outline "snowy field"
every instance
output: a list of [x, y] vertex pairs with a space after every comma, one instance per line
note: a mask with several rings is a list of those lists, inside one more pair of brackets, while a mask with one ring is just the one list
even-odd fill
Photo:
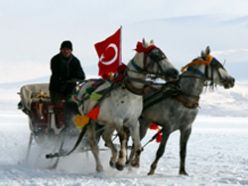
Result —
[[[146, 176], [157, 149], [157, 143], [153, 142], [146, 147], [141, 156], [141, 167], [138, 169], [126, 169], [122, 172], [112, 169], [108, 166], [109, 151], [101, 151], [101, 158], [104, 165], [105, 171], [100, 174], [95, 172], [95, 164], [91, 154], [86, 152], [82, 153], [76, 152], [70, 156], [62, 159], [57, 169], [53, 170], [42, 168], [39, 162], [28, 164], [24, 162], [29, 136], [28, 122], [26, 116], [20, 112], [14, 113], [9, 113], [1, 112], [0, 117], [1, 124], [0, 133], [0, 147], [1, 151], [0, 160], [0, 185], [8, 185], [12, 186], [23, 185], [44, 185], [49, 186], [60, 185], [109, 185], [113, 186], [118, 185], [191, 185], [248, 185], [248, 150], [247, 146], [248, 136], [248, 118], [244, 117], [225, 117], [199, 116], [195, 122], [192, 134], [188, 144], [188, 152], [186, 166], [189, 176], [178, 176], [179, 162], [179, 133], [175, 132], [171, 136], [168, 143], [165, 155], [161, 158], [155, 176]], [[154, 134], [151, 130], [143, 141], [143, 145]], [[39, 161], [46, 161], [44, 158], [40, 157]]]
[[[41, 186], [68, 185], [78, 186], [81, 185], [108, 185], [113, 186], [130, 185], [190, 185], [188, 186], [197, 185], [248, 185], [248, 150], [247, 146], [248, 136], [248, 86], [247, 82], [237, 82], [234, 88], [227, 90], [222, 88], [218, 88], [213, 91], [204, 91], [201, 97], [200, 104], [200, 112], [194, 124], [193, 129], [188, 145], [188, 150], [186, 166], [189, 176], [182, 176], [178, 175], [179, 165], [179, 133], [175, 132], [170, 137], [164, 156], [160, 160], [154, 176], [147, 176], [151, 164], [154, 159], [158, 144], [153, 142], [147, 146], [141, 155], [140, 169], [132, 169], [128, 168], [120, 172], [114, 169], [110, 168], [108, 164], [110, 155], [110, 151], [101, 151], [101, 158], [105, 171], [100, 174], [95, 172], [95, 163], [90, 152], [76, 152], [68, 157], [61, 159], [59, 166], [56, 170], [51, 170], [44, 167], [51, 163], [44, 158], [45, 154], [51, 152], [51, 150], [41, 153], [37, 145], [33, 146], [33, 154], [31, 157], [31, 163], [24, 163], [30, 132], [28, 125], [28, 119], [26, 115], [17, 109], [17, 105], [19, 98], [16, 93], [19, 89], [21, 85], [26, 83], [22, 83], [3, 84], [0, 88], [0, 93], [2, 96], [0, 100], [0, 148], [1, 152], [0, 157], [0, 185], [19, 186], [26, 185], [30, 186], [43, 185]], [[141, 144], [145, 144], [155, 132], [151, 130]]]
[[[248, 185], [248, 150], [247, 146], [248, 136], [248, 85], [247, 81], [237, 81], [234, 88], [226, 90], [219, 87], [214, 90], [205, 90], [201, 96], [200, 105], [200, 112], [194, 124], [193, 129], [188, 145], [186, 169], [190, 176], [182, 176], [178, 175], [179, 165], [179, 133], [175, 132], [170, 137], [164, 156], [160, 160], [154, 176], [147, 176], [151, 164], [154, 159], [158, 146], [156, 142], [149, 144], [141, 154], [141, 159], [140, 168], [136, 169], [127, 168], [123, 171], [118, 171], [109, 167], [108, 163], [110, 155], [110, 151], [101, 151], [101, 158], [105, 171], [99, 174], [95, 170], [95, 163], [90, 152], [81, 153], [77, 151], [68, 157], [61, 159], [59, 166], [56, 170], [47, 169], [46, 167], [50, 162], [44, 158], [45, 154], [52, 152], [50, 150], [40, 153], [40, 148], [36, 145], [32, 147], [35, 156], [31, 156], [31, 163], [25, 163], [25, 158], [30, 132], [28, 125], [28, 119], [26, 115], [17, 109], [17, 104], [19, 100], [17, 93], [22, 85], [29, 83], [42, 82], [47, 81], [47, 79], [32, 80], [0, 84], [0, 148], [1, 152], [0, 157], [0, 186], [27, 186], [52, 186], [56, 185], [60, 186], [99, 185], [119, 186], [130, 185], [142, 185], [146, 186], [155, 185], [186, 185], [190, 186], [195, 185], [207, 186], [212, 185]], [[141, 144], [145, 144], [155, 132], [150, 131]]]

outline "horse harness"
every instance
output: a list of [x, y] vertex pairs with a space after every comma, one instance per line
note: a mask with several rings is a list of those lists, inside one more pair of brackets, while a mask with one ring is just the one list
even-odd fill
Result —
[[[197, 78], [204, 80], [202, 81], [209, 80], [210, 80], [210, 84], [212, 87], [214, 83], [213, 82], [214, 75], [213, 73], [214, 69], [218, 69], [220, 68], [224, 69], [223, 65], [215, 58], [211, 56], [210, 56], [208, 60], [201, 60], [197, 59], [188, 64], [180, 70], [184, 72], [185, 69], [187, 69], [186, 71], [193, 73], [193, 75], [182, 75], [182, 77]], [[193, 67], [194, 64], [204, 64], [205, 66], [204, 74], [202, 71], [201, 71]], [[221, 73], [217, 70], [219, 76], [222, 77]], [[209, 70], [210, 72], [210, 78], [209, 75]], [[211, 67], [213, 68], [210, 68]]]
[[[205, 70], [203, 74], [200, 70], [199, 70], [190, 66], [187, 67], [187, 71], [193, 73], [193, 75], [186, 75], [182, 74], [180, 78], [184, 77], [187, 78], [198, 78], [204, 80], [202, 81], [209, 80], [210, 80], [210, 86], [213, 86], [214, 82], [213, 80], [214, 76], [213, 72], [214, 68], [224, 68], [222, 64], [218, 62], [215, 58], [211, 58], [210, 63], [205, 66]], [[177, 100], [182, 103], [185, 107], [194, 109], [195, 107], [196, 109], [199, 105], [199, 96], [192, 95], [188, 95], [182, 92], [182, 93], [174, 97]], [[211, 69], [210, 76], [209, 78], [208, 76], [209, 72]], [[221, 75], [219, 71], [217, 71], [220, 77], [221, 77]], [[213, 68], [210, 68], [211, 67]]]
[[[145, 89], [150, 86], [154, 84], [157, 84], [152, 81], [142, 80], [138, 78], [134, 78], [127, 75], [127, 71], [128, 71], [140, 74], [149, 75], [154, 79], [161, 76], [165, 76], [165, 73], [162, 67], [159, 63], [156, 63], [158, 67], [159, 71], [161, 71], [161, 73], [157, 72], [159, 73], [154, 74], [149, 72], [149, 68], [153, 63], [149, 63], [147, 62], [147, 58], [150, 57], [153, 61], [158, 62], [166, 58], [165, 54], [158, 48], [156, 47], [154, 48], [152, 48], [149, 52], [145, 53], [144, 51], [144, 56], [143, 60], [144, 68], [142, 68], [135, 63], [134, 59], [131, 60], [131, 64], [134, 68], [135, 70], [128, 69], [125, 71], [124, 86], [126, 88], [131, 92], [138, 95], [144, 95], [145, 93]], [[144, 87], [141, 89], [137, 88], [131, 84], [133, 83], [131, 82], [135, 82], [139, 83], [144, 84]]]

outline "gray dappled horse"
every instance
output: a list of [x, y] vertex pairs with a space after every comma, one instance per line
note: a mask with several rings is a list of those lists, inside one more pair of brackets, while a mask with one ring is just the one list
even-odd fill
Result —
[[141, 131], [140, 129], [141, 140], [145, 134], [150, 121], [156, 122], [158, 124], [162, 127], [162, 132], [163, 136], [156, 154], [156, 158], [151, 165], [148, 175], [154, 174], [157, 164], [159, 160], [162, 156], [164, 152], [167, 141], [171, 133], [176, 130], [180, 130], [180, 167], [179, 174], [187, 175], [185, 168], [186, 148], [189, 137], [191, 133], [192, 124], [198, 112], [198, 105], [199, 97], [202, 92], [205, 85], [210, 82], [211, 85], [217, 84], [226, 88], [230, 88], [234, 86], [234, 78], [230, 76], [224, 68], [222, 64], [210, 55], [210, 50], [208, 46], [205, 51], [197, 58], [183, 68], [183, 72], [180, 76], [177, 84], [180, 88], [180, 92], [176, 96], [172, 97], [165, 98], [153, 105], [143, 110], [142, 115], [140, 121]]
[[[132, 60], [128, 63], [124, 79], [117, 87], [113, 88], [105, 98], [100, 102], [100, 111], [98, 117], [94, 122], [104, 126], [104, 131], [103, 138], [107, 146], [111, 149], [112, 155], [110, 161], [110, 165], [115, 165], [118, 170], [122, 170], [126, 162], [126, 157], [127, 151], [126, 147], [127, 139], [127, 131], [129, 131], [133, 141], [134, 149], [134, 155], [130, 165], [138, 167], [139, 165], [139, 156], [141, 151], [141, 147], [139, 129], [139, 123], [138, 119], [141, 114], [143, 106], [143, 94], [147, 85], [146, 79], [149, 74], [156, 78], [160, 77], [166, 80], [178, 79], [178, 72], [168, 60], [164, 53], [152, 43], [148, 44], [143, 41], [143, 44], [139, 43], [139, 47], [143, 48], [143, 51], [136, 53]], [[99, 153], [98, 146], [96, 142], [96, 133], [93, 125], [91, 123], [87, 125], [88, 140], [93, 154], [96, 161], [96, 171], [102, 171], [103, 169], [99, 157]], [[85, 100], [81, 97], [87, 86], [87, 81], [80, 89], [78, 95], [79, 102], [81, 105], [79, 108], [81, 114], [87, 114], [98, 102], [89, 99]], [[117, 152], [116, 148], [112, 142], [112, 134], [114, 130], [116, 130], [120, 140], [120, 150], [118, 160], [117, 159]], [[97, 88], [94, 92], [98, 92], [112, 85], [105, 80], [105, 83]], [[80, 99], [82, 99], [81, 104]]]

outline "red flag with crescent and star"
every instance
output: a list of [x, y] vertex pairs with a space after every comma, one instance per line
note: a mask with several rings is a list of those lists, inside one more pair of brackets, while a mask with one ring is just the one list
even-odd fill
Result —
[[99, 57], [99, 64], [98, 62], [99, 70], [99, 75], [103, 77], [108, 77], [111, 73], [115, 73], [120, 65], [121, 65], [121, 28], [119, 28], [115, 33], [104, 40], [95, 44], [95, 48]]

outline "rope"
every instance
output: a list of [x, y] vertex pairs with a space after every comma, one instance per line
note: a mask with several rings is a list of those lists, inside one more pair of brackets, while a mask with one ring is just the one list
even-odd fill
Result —
[[163, 128], [161, 128], [156, 134], [152, 136], [152, 138], [141, 147], [142, 151], [143, 151], [145, 146], [146, 146], [154, 140], [155, 140], [159, 133], [162, 132]]

